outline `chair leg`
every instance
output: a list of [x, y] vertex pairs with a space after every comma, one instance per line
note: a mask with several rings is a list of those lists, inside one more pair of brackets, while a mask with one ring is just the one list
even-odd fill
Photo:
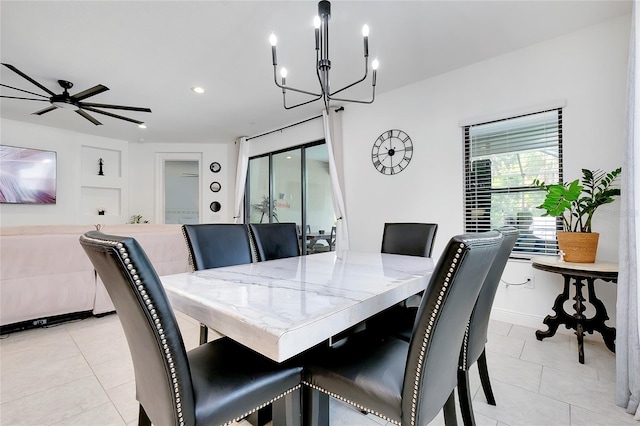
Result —
[[204, 324], [201, 323], [200, 326], [200, 337], [199, 344], [201, 345], [207, 343], [208, 339], [208, 327]]
[[443, 408], [445, 426], [457, 426], [457, 421], [455, 403], [455, 388], [449, 396]]
[[475, 426], [475, 419], [472, 407], [472, 399], [470, 391], [468, 371], [460, 369], [458, 371], [458, 398], [464, 426]]
[[329, 396], [324, 393], [305, 386], [303, 389], [303, 400], [302, 404], [303, 410], [303, 426], [329, 426]]
[[302, 388], [298, 388], [298, 389], [277, 400], [272, 403], [272, 426], [278, 426], [284, 425], [289, 426], [302, 426]]
[[139, 408], [139, 414], [138, 425], [141, 426], [152, 426], [152, 424], [145, 411], [142, 405], [140, 403]]
[[483, 351], [479, 357], [477, 362], [481, 383], [485, 396], [487, 400], [488, 404], [495, 406], [496, 404], [489, 377], [486, 359], [485, 349]]

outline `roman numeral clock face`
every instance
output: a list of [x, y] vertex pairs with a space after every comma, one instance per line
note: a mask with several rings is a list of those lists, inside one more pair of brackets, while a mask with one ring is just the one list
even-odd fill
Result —
[[381, 173], [385, 175], [393, 175], [399, 173], [407, 167], [412, 159], [413, 151], [413, 145], [411, 139], [404, 131], [395, 129], [386, 131], [379, 136], [375, 141], [372, 148], [372, 161], [375, 168]]

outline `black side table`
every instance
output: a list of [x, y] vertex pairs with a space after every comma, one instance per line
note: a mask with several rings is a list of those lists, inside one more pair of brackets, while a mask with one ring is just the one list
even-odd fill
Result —
[[[538, 340], [555, 335], [559, 325], [564, 324], [567, 329], [575, 329], [578, 341], [579, 362], [584, 364], [584, 350], [583, 339], [584, 331], [591, 334], [595, 331], [600, 332], [608, 349], [615, 353], [616, 329], [604, 324], [609, 318], [605, 307], [601, 300], [596, 297], [594, 283], [596, 279], [617, 283], [618, 271], [618, 263], [599, 261], [593, 263], [574, 263], [561, 261], [556, 257], [536, 257], [531, 260], [533, 268], [549, 272], [561, 274], [564, 278], [564, 289], [557, 297], [553, 306], [554, 315], [548, 315], [543, 321], [548, 327], [547, 331], [536, 330], [536, 336]], [[568, 314], [562, 305], [569, 300], [570, 283], [573, 283], [575, 289], [574, 304], [575, 314]], [[588, 301], [595, 309], [595, 315], [587, 319], [583, 313], [586, 309], [584, 305], [585, 299], [582, 292], [586, 280], [588, 295]]]

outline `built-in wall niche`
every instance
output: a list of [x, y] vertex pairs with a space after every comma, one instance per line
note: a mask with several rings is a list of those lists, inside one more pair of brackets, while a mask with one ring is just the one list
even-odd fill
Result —
[[121, 216], [121, 190], [118, 188], [105, 188], [85, 186], [81, 188], [82, 214], [88, 216], [99, 216], [99, 210], [103, 210], [105, 216]]
[[[122, 154], [120, 150], [113, 150], [89, 146], [82, 146], [81, 156], [82, 172], [82, 177], [94, 176], [98, 176], [101, 168], [103, 173], [101, 176], [114, 178], [118, 178], [122, 176], [122, 163], [121, 158]], [[102, 159], [102, 167], [100, 167], [100, 159]]]

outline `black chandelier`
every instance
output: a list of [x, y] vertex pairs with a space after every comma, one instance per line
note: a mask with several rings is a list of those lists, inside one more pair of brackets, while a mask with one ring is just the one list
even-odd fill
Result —
[[[318, 6], [318, 16], [314, 18], [315, 34], [316, 66], [316, 72], [320, 87], [319, 93], [294, 88], [287, 85], [286, 80], [287, 72], [285, 68], [281, 68], [281, 84], [277, 78], [277, 62], [276, 47], [277, 39], [275, 35], [271, 33], [270, 40], [272, 47], [272, 54], [275, 85], [282, 89], [283, 99], [283, 105], [285, 109], [292, 109], [322, 99], [326, 110], [328, 111], [330, 101], [337, 101], [370, 104], [375, 101], [376, 72], [378, 65], [377, 59], [372, 61], [371, 67], [373, 71], [372, 80], [372, 98], [368, 100], [361, 100], [338, 98], [335, 95], [360, 83], [367, 78], [369, 69], [368, 58], [368, 38], [369, 28], [365, 24], [362, 30], [364, 42], [365, 73], [362, 78], [338, 90], [331, 92], [329, 74], [331, 63], [329, 56], [329, 34], [328, 25], [331, 13], [331, 5], [329, 1], [319, 1]], [[293, 91], [311, 96], [312, 99], [290, 106], [286, 104], [286, 91]]]

